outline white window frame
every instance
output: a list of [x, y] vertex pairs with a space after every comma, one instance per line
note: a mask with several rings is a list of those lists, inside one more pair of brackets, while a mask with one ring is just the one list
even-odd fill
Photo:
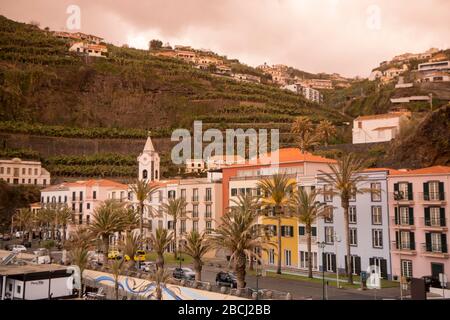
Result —
[[[382, 206], [372, 206], [371, 210], [372, 214], [372, 224], [375, 225], [382, 225], [383, 223], [382, 210]], [[376, 218], [378, 219], [375, 219]]]
[[381, 229], [372, 229], [372, 242], [373, 248], [377, 248], [378, 249], [383, 248], [383, 230]]
[[288, 267], [292, 265], [292, 254], [291, 250], [286, 249], [284, 250], [285, 262], [285, 266], [289, 266]]

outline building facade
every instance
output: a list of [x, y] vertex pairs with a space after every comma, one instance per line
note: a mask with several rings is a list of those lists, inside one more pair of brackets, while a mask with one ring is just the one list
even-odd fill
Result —
[[392, 112], [392, 113], [357, 117], [353, 122], [352, 137], [353, 144], [382, 142], [389, 141], [395, 138], [399, 131], [402, 121], [407, 121], [410, 115], [409, 113], [399, 112]]
[[50, 184], [50, 174], [47, 170], [42, 167], [41, 162], [37, 161], [25, 161], [18, 158], [14, 158], [10, 160], [0, 160], [0, 180], [2, 180], [9, 184], [22, 185], [34, 185], [45, 186]]
[[432, 276], [438, 280], [440, 273], [445, 273], [450, 280], [450, 260], [448, 252], [448, 229], [450, 206], [447, 198], [450, 193], [450, 167], [437, 166], [428, 168], [407, 171], [403, 170], [392, 170], [388, 178], [390, 223], [392, 266], [394, 277], [399, 280], [401, 276], [407, 278], [419, 278], [423, 276]]

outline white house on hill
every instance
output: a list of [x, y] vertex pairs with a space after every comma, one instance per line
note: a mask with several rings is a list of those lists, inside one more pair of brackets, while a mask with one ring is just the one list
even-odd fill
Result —
[[353, 136], [353, 144], [367, 143], [384, 142], [389, 141], [395, 138], [399, 131], [401, 122], [409, 119], [410, 113], [406, 112], [391, 112], [393, 113], [365, 116], [361, 116], [355, 119], [353, 123], [352, 138]]

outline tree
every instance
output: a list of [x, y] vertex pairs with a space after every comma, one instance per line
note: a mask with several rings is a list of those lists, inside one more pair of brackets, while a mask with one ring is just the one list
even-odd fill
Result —
[[320, 138], [320, 140], [324, 141], [325, 146], [327, 146], [331, 139], [332, 138], [337, 135], [336, 134], [336, 128], [330, 121], [326, 120], [322, 120], [318, 125], [316, 129], [318, 137]]
[[157, 255], [156, 266], [157, 264], [157, 269], [164, 269], [164, 253], [167, 249], [173, 240], [173, 233], [168, 231], [167, 229], [157, 228], [155, 234], [150, 234], [150, 242], [152, 249]]
[[79, 293], [79, 298], [81, 298], [84, 291], [83, 286], [82, 279], [83, 281], [83, 273], [84, 271], [87, 267], [89, 259], [88, 250], [86, 246], [80, 245], [82, 246], [74, 247], [70, 250], [69, 255], [72, 264], [77, 266], [80, 270], [80, 277], [81, 287]]
[[269, 219], [273, 219], [277, 221], [277, 242], [278, 252], [277, 273], [281, 275], [281, 256], [282, 252], [281, 231], [281, 219], [286, 216], [285, 210], [289, 203], [289, 197], [295, 185], [295, 181], [291, 180], [284, 174], [277, 174], [270, 178], [266, 178], [258, 182], [257, 185], [261, 190], [262, 195], [261, 202], [262, 206], [273, 210], [273, 215], [266, 218]]
[[129, 257], [130, 258], [128, 267], [130, 268], [133, 266], [134, 262], [134, 258], [137, 252], [141, 246], [141, 240], [140, 238], [137, 234], [129, 232], [131, 233], [127, 233], [126, 238], [125, 236], [125, 241], [122, 246], [122, 248], [124, 255]]
[[[152, 196], [153, 193], [157, 191], [159, 187], [155, 184], [151, 184], [145, 180], [138, 180], [131, 186], [131, 190], [135, 195], [138, 202], [139, 222], [139, 226], [140, 236], [142, 240], [143, 238], [144, 211], [146, 207], [145, 202], [148, 198]], [[151, 207], [147, 206], [150, 215], [152, 214]]]
[[95, 209], [93, 216], [93, 221], [91, 225], [89, 225], [89, 229], [96, 238], [101, 238], [103, 243], [104, 251], [104, 261], [106, 262], [108, 258], [109, 246], [109, 240], [110, 236], [117, 232], [125, 230], [125, 225], [124, 218], [126, 210], [123, 205], [123, 204], [114, 200], [107, 200]]
[[186, 244], [184, 247], [184, 252], [188, 255], [192, 257], [194, 262], [194, 267], [196, 274], [196, 281], [201, 281], [201, 274], [203, 263], [203, 257], [211, 248], [205, 233], [200, 234], [197, 230], [193, 230], [186, 236]]
[[161, 48], [163, 44], [162, 41], [155, 39], [154, 39], [149, 42], [149, 50], [157, 50]]
[[155, 287], [154, 291], [150, 294], [150, 296], [154, 296], [156, 300], [162, 300], [163, 296], [162, 293], [162, 289], [164, 288], [168, 290], [166, 286], [166, 283], [170, 281], [172, 277], [170, 272], [167, 269], [163, 268], [158, 268], [156, 271], [149, 276], [149, 280], [154, 282], [155, 286]]
[[309, 117], [304, 116], [300, 116], [295, 119], [291, 126], [291, 132], [298, 135], [302, 135], [306, 132], [312, 132], [314, 128], [312, 122]]
[[309, 131], [305, 131], [305, 132], [297, 137], [297, 141], [299, 148], [303, 154], [304, 153], [305, 153], [312, 150], [314, 146], [316, 146], [319, 142], [318, 138], [313, 132]]
[[187, 204], [185, 199], [181, 197], [179, 198], [169, 198], [167, 203], [165, 203], [161, 206], [163, 211], [168, 215], [172, 217], [173, 221], [173, 228], [174, 250], [174, 258], [177, 259], [177, 249], [178, 245], [177, 240], [177, 223], [179, 219], [181, 219], [182, 215], [185, 214]]
[[30, 243], [32, 240], [33, 227], [35, 223], [35, 219], [34, 214], [30, 209], [21, 209], [16, 213], [15, 217], [15, 221], [17, 224], [21, 229], [23, 233], [22, 236], [22, 240], [25, 240], [25, 236], [27, 230], [28, 232], [28, 239]]
[[320, 203], [316, 198], [318, 194], [317, 190], [312, 190], [308, 193], [304, 188], [300, 188], [293, 194], [290, 200], [290, 206], [295, 215], [298, 219], [300, 223], [305, 225], [305, 229], [307, 238], [308, 264], [308, 277], [313, 279], [312, 270], [312, 258], [311, 254], [312, 236], [312, 225], [316, 223], [317, 219], [323, 216], [325, 212], [324, 204]]
[[70, 208], [69, 209], [67, 205], [61, 205], [63, 206], [58, 206], [56, 213], [56, 217], [57, 225], [61, 227], [62, 229], [62, 244], [64, 245], [65, 242], [67, 238], [66, 231], [67, 231], [67, 227], [73, 220], [73, 214]]
[[212, 248], [219, 249], [226, 249], [230, 254], [230, 263], [233, 263], [233, 268], [236, 274], [238, 288], [243, 288], [247, 285], [245, 283], [247, 258], [251, 259], [255, 258], [260, 262], [260, 257], [255, 253], [255, 249], [264, 247], [264, 239], [258, 229], [257, 222], [257, 218], [255, 198], [250, 195], [244, 196], [238, 196], [237, 200], [233, 200], [233, 205], [229, 210], [222, 218], [219, 226], [209, 238], [210, 243]]
[[114, 282], [114, 284], [115, 300], [119, 300], [119, 284], [120, 286], [119, 278], [123, 270], [124, 264], [124, 259], [120, 259], [120, 260], [115, 259], [110, 261], [109, 262], [109, 268], [113, 276]]
[[379, 191], [368, 188], [360, 188], [360, 184], [365, 180], [365, 176], [357, 174], [365, 169], [364, 160], [352, 153], [348, 154], [345, 154], [338, 160], [337, 165], [333, 164], [328, 165], [331, 172], [318, 171], [323, 175], [319, 177], [319, 181], [331, 186], [332, 188], [331, 194], [336, 194], [340, 196], [341, 206], [343, 208], [345, 232], [346, 249], [347, 253], [346, 257], [348, 282], [351, 284], [353, 283], [352, 272], [352, 265], [350, 240], [349, 213], [349, 203], [350, 199], [358, 194], [369, 192], [377, 192]]

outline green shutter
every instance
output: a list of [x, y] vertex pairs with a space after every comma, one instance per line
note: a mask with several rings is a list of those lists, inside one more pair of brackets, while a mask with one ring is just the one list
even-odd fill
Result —
[[439, 182], [439, 198], [441, 201], [445, 200], [444, 185], [444, 183], [443, 182]]
[[424, 196], [424, 200], [428, 200], [427, 201], [430, 199], [429, 194], [429, 186], [428, 182], [424, 182], [423, 185]]
[[317, 235], [317, 228], [316, 227], [312, 227], [312, 236], [316, 237]]
[[399, 191], [399, 184], [398, 183], [394, 183], [394, 191], [397, 192]]
[[299, 235], [301, 236], [305, 235], [305, 227], [303, 226], [299, 226]]
[[441, 207], [440, 210], [440, 225], [442, 226], [446, 226], [445, 212], [445, 208], [443, 207]]
[[448, 252], [447, 243], [447, 235], [444, 233], [441, 234], [441, 239], [442, 251], [443, 253], [447, 253]]
[[383, 279], [387, 279], [388, 278], [387, 269], [387, 261], [386, 259], [382, 259], [381, 262], [380, 267], [381, 275]]
[[430, 209], [429, 207], [425, 207], [424, 210], [425, 220], [425, 224], [426, 226], [430, 226], [431, 225], [430, 214]]
[[396, 249], [399, 249], [400, 247], [400, 242], [399, 244], [400, 239], [399, 235], [399, 231], [397, 231], [395, 232], [396, 242]]
[[395, 224], [398, 225], [399, 223], [399, 218], [398, 209], [397, 205], [394, 209], [395, 215]]
[[426, 251], [429, 252], [433, 251], [432, 250], [431, 241], [431, 233], [426, 233], [425, 236]]
[[360, 275], [361, 271], [361, 258], [358, 256], [356, 256], [355, 259], [355, 273], [358, 275]]
[[414, 209], [413, 207], [409, 207], [409, 225], [414, 225]]
[[415, 236], [414, 232], [410, 232], [410, 250], [415, 250]]
[[413, 200], [413, 185], [412, 183], [408, 183], [408, 200]]

